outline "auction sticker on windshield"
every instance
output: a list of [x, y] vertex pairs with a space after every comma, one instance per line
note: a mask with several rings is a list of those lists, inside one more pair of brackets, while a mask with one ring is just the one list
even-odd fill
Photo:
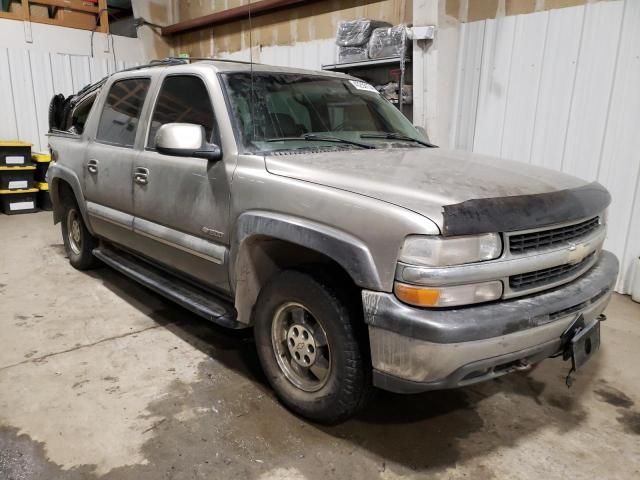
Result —
[[356, 89], [360, 90], [369, 91], [375, 93], [379, 93], [376, 89], [376, 88], [369, 84], [363, 81], [354, 80], [350, 80], [350, 82]]

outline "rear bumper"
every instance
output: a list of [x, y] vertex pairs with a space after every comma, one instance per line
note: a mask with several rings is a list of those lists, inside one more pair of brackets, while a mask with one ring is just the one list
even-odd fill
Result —
[[535, 363], [560, 351], [563, 347], [562, 335], [582, 316], [586, 322], [597, 318], [607, 306], [618, 271], [618, 262], [613, 254], [603, 251], [594, 267], [578, 279], [557, 289], [526, 297], [473, 307], [436, 310], [419, 309], [405, 305], [392, 294], [364, 291], [363, 298], [365, 317], [369, 330], [375, 384], [381, 388], [402, 393], [407, 393], [463, 386], [496, 377], [513, 371], [519, 362]]

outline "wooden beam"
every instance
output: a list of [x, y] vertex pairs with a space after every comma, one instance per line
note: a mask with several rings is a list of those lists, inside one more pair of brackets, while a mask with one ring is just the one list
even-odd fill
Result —
[[249, 10], [252, 16], [264, 14], [276, 10], [300, 4], [308, 3], [315, 0], [258, 0], [245, 5], [220, 11], [215, 13], [191, 19], [161, 28], [161, 33], [163, 36], [172, 35], [186, 31], [228, 23], [236, 20], [248, 18]]
[[70, 20], [66, 20], [62, 23], [60, 20], [43, 17], [31, 17], [29, 21], [33, 23], [38, 23], [56, 26], [70, 28], [80, 29], [92, 31], [94, 27], [89, 27], [88, 25]]
[[19, 15], [15, 12], [6, 12], [0, 11], [0, 18], [6, 19], [19, 20], [23, 20], [23, 18], [21, 14]]
[[109, 31], [108, 13], [107, 6], [107, 0], [98, 0], [99, 17], [100, 25], [97, 30], [103, 33], [108, 33]]
[[27, 0], [22, 0], [23, 20], [25, 21], [29, 21], [30, 19], [30, 12], [29, 1]]
[[99, 8], [100, 7], [96, 6], [86, 5], [84, 1], [78, 0], [29, 0], [29, 3], [63, 8], [70, 9], [76, 11], [81, 11], [91, 13], [98, 14]]

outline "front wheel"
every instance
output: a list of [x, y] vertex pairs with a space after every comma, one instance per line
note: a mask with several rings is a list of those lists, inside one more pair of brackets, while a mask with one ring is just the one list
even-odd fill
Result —
[[65, 212], [61, 227], [64, 245], [69, 261], [74, 268], [81, 270], [85, 270], [93, 268], [98, 265], [98, 260], [93, 255], [92, 251], [97, 245], [97, 240], [91, 235], [86, 226], [79, 210], [76, 204], [71, 202], [65, 206]]
[[254, 334], [261, 363], [267, 377], [279, 398], [288, 408], [302, 416], [321, 423], [334, 424], [347, 419], [363, 407], [371, 389], [370, 364], [362, 339], [358, 339], [355, 321], [357, 314], [347, 301], [343, 300], [330, 281], [305, 273], [291, 270], [280, 273], [262, 289], [256, 307]]

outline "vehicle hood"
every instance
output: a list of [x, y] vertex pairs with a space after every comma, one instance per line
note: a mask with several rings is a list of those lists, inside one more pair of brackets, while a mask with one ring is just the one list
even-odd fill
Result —
[[367, 196], [403, 207], [428, 217], [442, 229], [443, 217], [443, 207], [471, 200], [549, 193], [584, 186], [586, 182], [566, 174], [527, 164], [472, 153], [442, 149], [404, 148], [406, 149], [354, 150], [318, 153], [298, 152], [275, 153], [265, 157], [266, 169], [273, 174], [324, 185]]

